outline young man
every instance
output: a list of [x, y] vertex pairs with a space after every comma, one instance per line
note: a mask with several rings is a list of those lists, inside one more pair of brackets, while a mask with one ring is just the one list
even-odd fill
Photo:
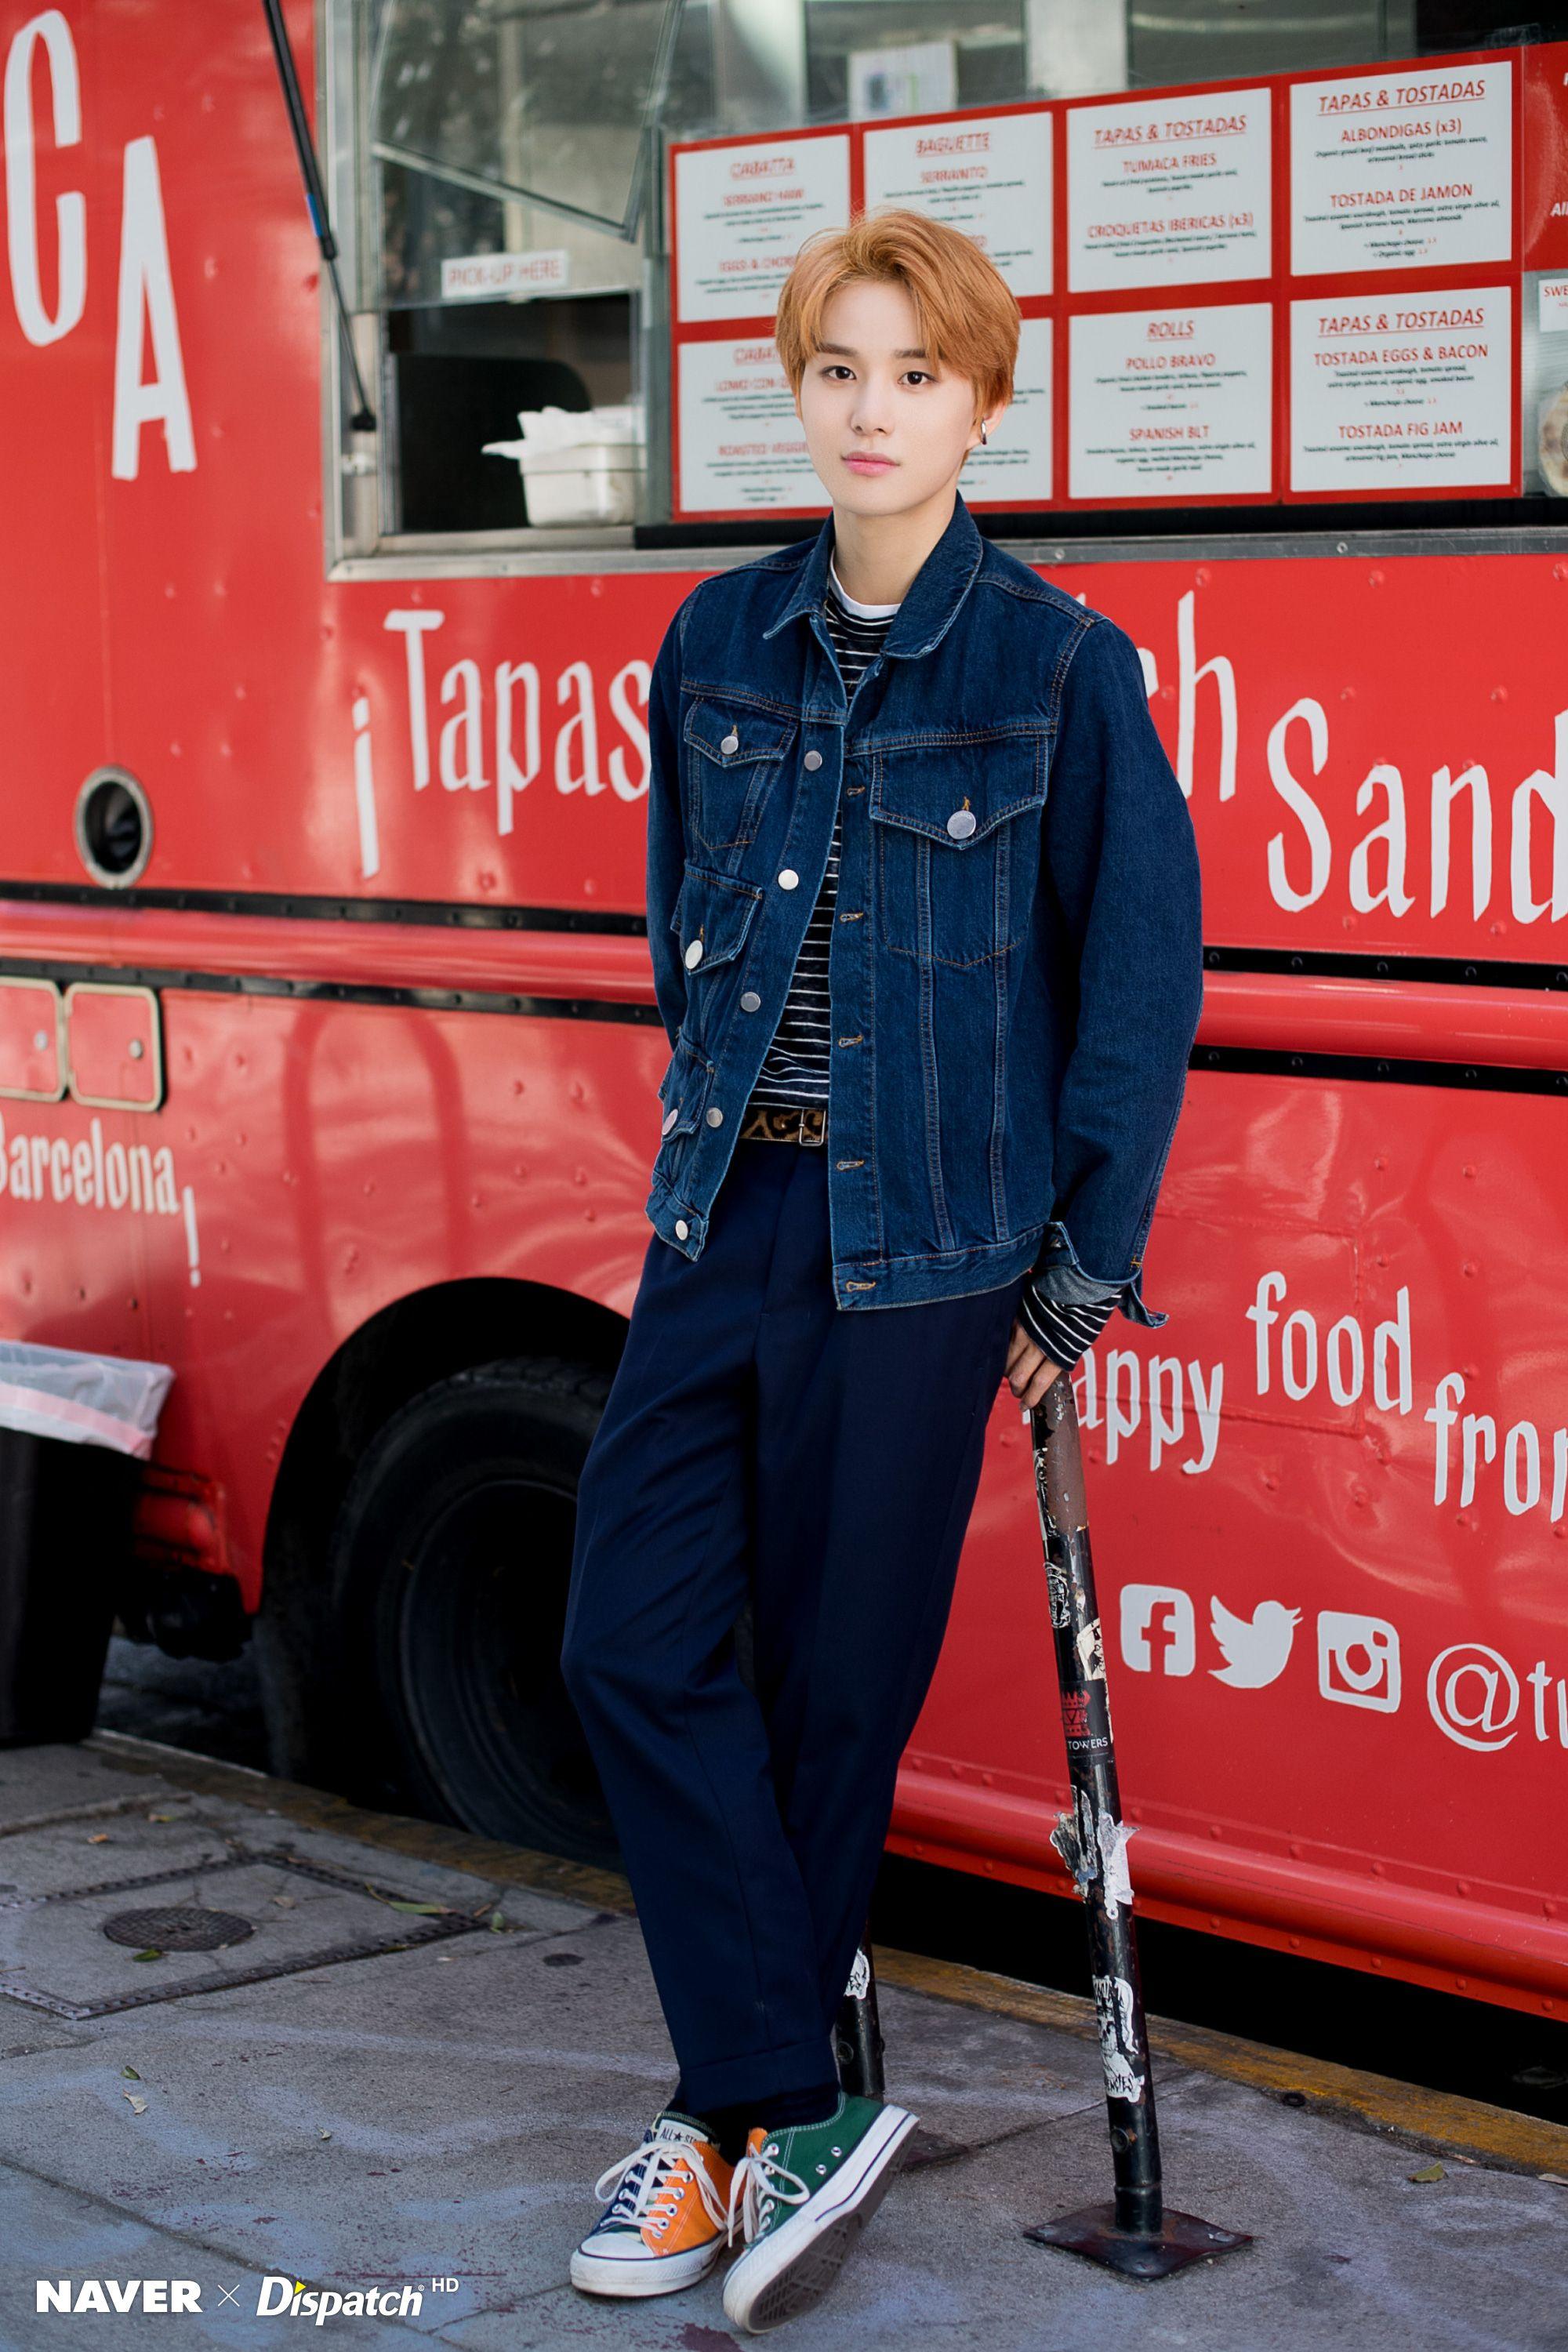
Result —
[[[562, 1664], [604, 1781], [681, 2077], [639, 2144], [598, 2181], [608, 2208], [573, 2257], [573, 2281], [599, 2294], [660, 2294], [703, 2277], [742, 2228], [723, 2294], [731, 2322], [757, 2333], [816, 2300], [885, 2189], [913, 2115], [840, 2090], [832, 2041], [891, 1814], [896, 1769], [935, 1670], [993, 1403], [1004, 1374], [1026, 1417], [1116, 1307], [1147, 1327], [1141, 1258], [1180, 1108], [1201, 995], [1200, 874], [1187, 807], [1150, 719], [1139, 654], [1119, 627], [981, 538], [956, 488], [966, 456], [994, 435], [1011, 394], [1018, 310], [998, 272], [960, 233], [896, 210], [812, 241], [784, 288], [776, 339], [832, 516], [816, 538], [701, 582], [666, 634], [651, 687], [647, 908], [658, 1001], [671, 1046], [648, 1211], [654, 1227], [617, 1375], [583, 1474]], [[739, 1670], [733, 1628], [751, 1599], [752, 1677]]]

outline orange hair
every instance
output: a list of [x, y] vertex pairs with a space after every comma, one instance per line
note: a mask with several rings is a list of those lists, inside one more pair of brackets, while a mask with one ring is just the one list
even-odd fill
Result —
[[775, 342], [793, 390], [797, 395], [805, 367], [821, 340], [823, 313], [832, 295], [858, 278], [894, 281], [907, 289], [920, 322], [923, 348], [935, 363], [953, 367], [974, 383], [980, 411], [1010, 398], [1019, 339], [1019, 308], [1000, 273], [970, 236], [912, 210], [893, 208], [859, 215], [846, 229], [819, 232], [803, 246], [781, 291], [775, 323]]

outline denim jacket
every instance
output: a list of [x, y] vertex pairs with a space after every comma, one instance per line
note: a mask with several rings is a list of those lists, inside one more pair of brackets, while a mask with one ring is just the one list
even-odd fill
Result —
[[1152, 723], [1138, 651], [1124, 631], [982, 538], [961, 497], [848, 704], [823, 616], [833, 531], [701, 581], [670, 622], [650, 680], [647, 913], [658, 1004], [671, 1046], [647, 1214], [666, 1243], [696, 1259], [824, 877], [841, 794], [840, 870], [829, 967], [832, 1050], [826, 1139], [835, 1298], [847, 1311], [942, 1299], [1031, 1278], [1040, 1297], [1077, 1303], [1112, 1297], [1136, 1323], [1163, 1324], [1142, 1297], [1142, 1253], [1180, 1109], [1202, 996], [1200, 868], [1187, 803]]

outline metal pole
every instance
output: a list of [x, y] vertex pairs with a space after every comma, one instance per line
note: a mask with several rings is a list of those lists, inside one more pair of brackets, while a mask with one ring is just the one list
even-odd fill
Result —
[[834, 2031], [835, 2052], [842, 2087], [850, 2095], [879, 2100], [885, 2098], [884, 2044], [879, 2024], [868, 1920], [854, 1958], [848, 1985], [839, 2005]]
[[1069, 2249], [1128, 2275], [1152, 2279], [1251, 2242], [1250, 2237], [1163, 2207], [1157, 2117], [1131, 1914], [1132, 1897], [1112, 1738], [1100, 1624], [1091, 1563], [1079, 1423], [1070, 1378], [1061, 1375], [1030, 1414], [1033, 1456], [1073, 1811], [1059, 1817], [1050, 1839], [1071, 1874], [1084, 1904], [1112, 2150], [1115, 2189], [1113, 2203], [1085, 2208], [1023, 2231], [1030, 2240]]
[[[873, 1949], [868, 1917], [834, 2023], [834, 2042], [841, 2085], [849, 2095], [881, 2100], [885, 2097], [884, 2045], [879, 2017]], [[950, 2161], [970, 2152], [966, 2145], [922, 2125], [907, 2137], [899, 2157], [900, 2168]]]

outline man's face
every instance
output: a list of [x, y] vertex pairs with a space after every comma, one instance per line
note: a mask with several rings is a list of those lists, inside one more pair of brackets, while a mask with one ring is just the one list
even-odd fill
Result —
[[907, 289], [896, 282], [862, 278], [839, 289], [825, 307], [820, 346], [807, 361], [796, 403], [813, 466], [837, 508], [867, 518], [895, 515], [919, 506], [955, 483], [967, 451], [979, 443], [977, 396], [973, 381], [950, 368], [941, 368], [923, 352], [916, 311]]

